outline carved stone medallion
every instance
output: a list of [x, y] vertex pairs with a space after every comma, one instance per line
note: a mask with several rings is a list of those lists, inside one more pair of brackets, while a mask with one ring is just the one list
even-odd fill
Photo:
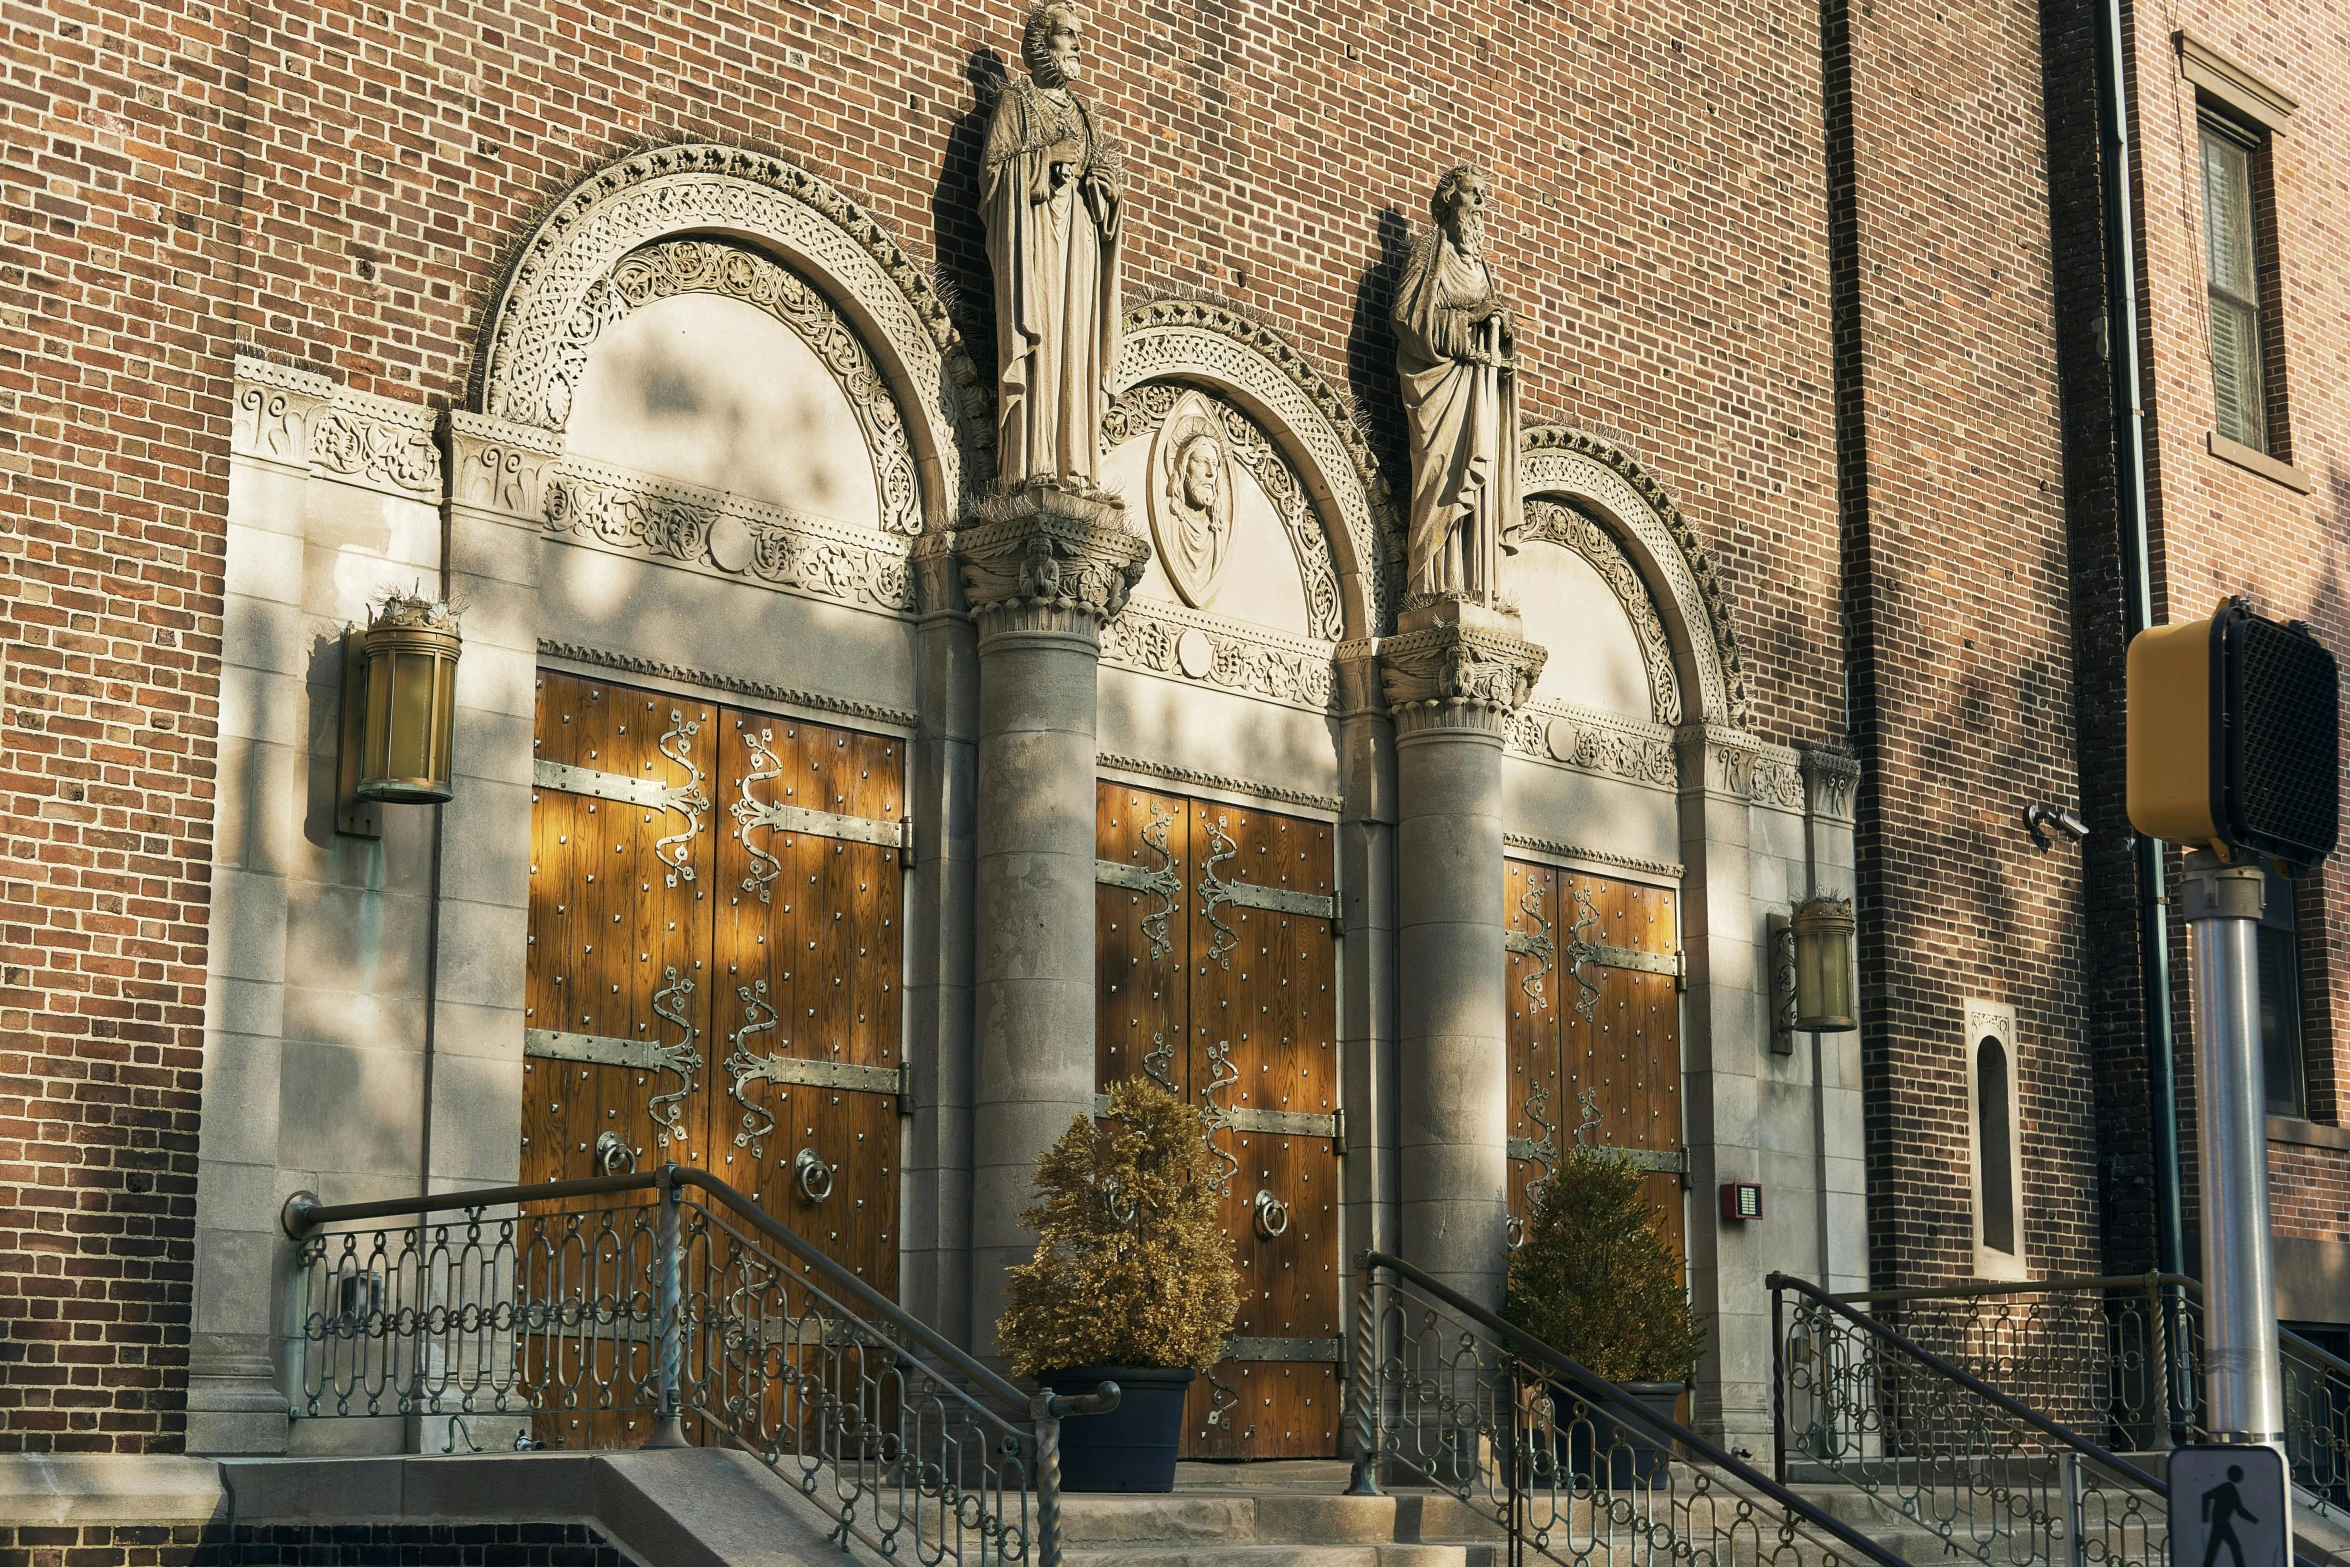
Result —
[[1186, 604], [1203, 610], [1211, 605], [1218, 576], [1230, 550], [1233, 521], [1233, 460], [1216, 410], [1199, 391], [1183, 392], [1152, 442], [1147, 512], [1159, 558], [1171, 584]]

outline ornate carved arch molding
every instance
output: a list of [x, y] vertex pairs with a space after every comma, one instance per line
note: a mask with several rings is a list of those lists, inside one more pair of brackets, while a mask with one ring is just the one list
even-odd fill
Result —
[[1521, 442], [1521, 489], [1528, 498], [1561, 498], [1597, 509], [1620, 531], [1622, 542], [1657, 597], [1688, 667], [1683, 689], [1696, 691], [1700, 712], [1687, 716], [1744, 730], [1749, 718], [1741, 654], [1715, 570], [1693, 531], [1667, 492], [1628, 455], [1607, 441], [1564, 425], [1544, 425], [1525, 430]]
[[706, 143], [649, 150], [598, 171], [559, 198], [523, 247], [492, 310], [477, 364], [475, 402], [482, 412], [520, 424], [560, 431], [568, 417], [571, 395], [598, 325], [595, 296], [629, 254], [657, 241], [696, 234], [735, 239], [773, 252], [816, 286], [855, 328], [909, 419], [930, 525], [949, 527], [962, 498], [982, 485], [993, 463], [982, 382], [929, 279], [874, 218], [822, 179], [779, 157]]
[[1313, 502], [1336, 559], [1347, 638], [1379, 634], [1390, 626], [1399, 590], [1404, 541], [1377, 458], [1354, 424], [1350, 403], [1295, 349], [1276, 332], [1235, 309], [1209, 301], [1162, 298], [1128, 309], [1110, 390], [1114, 398], [1150, 381], [1186, 382], [1215, 388], [1265, 430], [1294, 468]]
[[1521, 538], [1555, 543], [1579, 556], [1597, 572], [1616, 599], [1631, 626], [1642, 659], [1652, 721], [1671, 727], [1679, 726], [1683, 715], [1673, 645], [1646, 582], [1607, 527], [1578, 509], [1555, 500], [1536, 498], [1525, 501]]

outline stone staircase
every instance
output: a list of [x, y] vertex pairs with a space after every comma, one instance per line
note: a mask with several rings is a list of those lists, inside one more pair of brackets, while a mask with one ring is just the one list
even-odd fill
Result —
[[[1063, 1549], [1071, 1567], [1458, 1567], [1496, 1567], [1507, 1560], [1507, 1541], [1492, 1519], [1446, 1493], [1396, 1486], [1385, 1497], [1344, 1496], [1350, 1470], [1344, 1462], [1300, 1461], [1237, 1465], [1183, 1463], [1174, 1493], [1159, 1496], [1067, 1495], [1064, 1499]], [[1839, 1482], [1798, 1487], [1806, 1500], [1918, 1567], [1952, 1561], [1938, 1535]], [[1649, 1560], [1656, 1554], [1619, 1529], [1620, 1545], [1592, 1550], [1585, 1559], [1597, 1566]], [[1826, 1553], [1804, 1539], [1782, 1567], [1819, 1562]], [[1564, 1520], [1566, 1534], [1588, 1540], [1592, 1520], [1578, 1508]], [[1690, 1476], [1684, 1471], [1676, 1477], [1684, 1491]], [[1727, 1495], [1717, 1480], [1714, 1495]]]

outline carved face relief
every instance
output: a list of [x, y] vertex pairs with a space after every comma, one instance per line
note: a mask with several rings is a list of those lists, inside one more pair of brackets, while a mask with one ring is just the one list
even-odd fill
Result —
[[1187, 392], [1178, 402], [1154, 441], [1150, 470], [1154, 478], [1149, 494], [1149, 514], [1156, 548], [1167, 577], [1185, 603], [1204, 610], [1211, 603], [1219, 573], [1229, 553], [1232, 530], [1231, 457], [1216, 410], [1198, 392]]

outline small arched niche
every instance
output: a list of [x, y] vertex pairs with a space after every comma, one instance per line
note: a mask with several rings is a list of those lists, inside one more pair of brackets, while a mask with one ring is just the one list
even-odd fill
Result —
[[1504, 562], [1504, 584], [1521, 611], [1524, 636], [1549, 651], [1531, 700], [1668, 724], [1679, 723], [1681, 707], [1670, 639], [1645, 582], [1603, 523], [1570, 504], [1553, 499], [1528, 500], [1517, 553]]

